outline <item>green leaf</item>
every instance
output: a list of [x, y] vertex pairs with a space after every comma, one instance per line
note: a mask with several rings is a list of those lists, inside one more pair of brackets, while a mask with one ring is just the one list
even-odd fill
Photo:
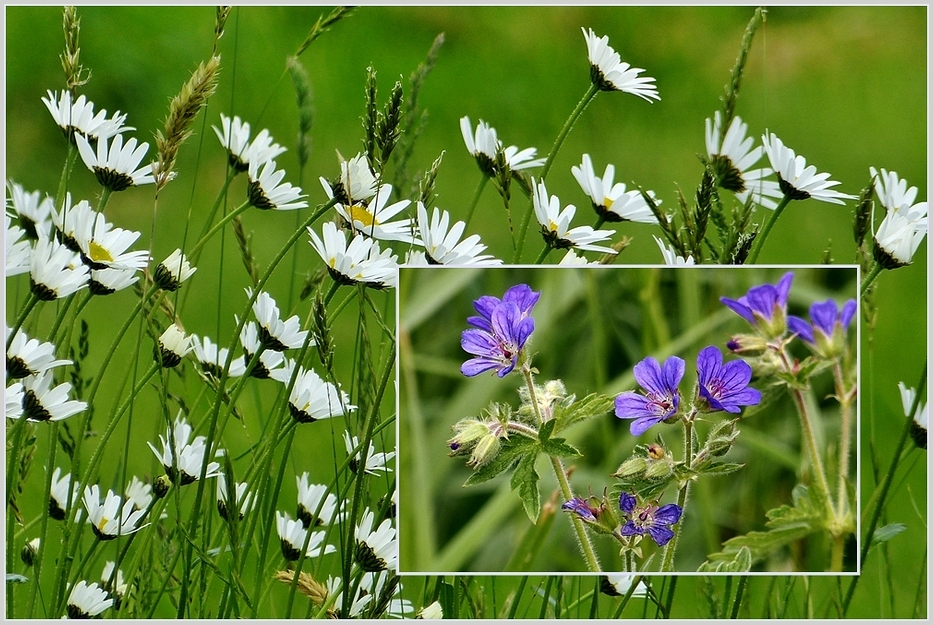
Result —
[[538, 437], [539, 441], [543, 444], [547, 442], [552, 434], [556, 425], [556, 421], [554, 419], [550, 419], [542, 424], [538, 432]]
[[542, 443], [541, 450], [551, 456], [570, 458], [582, 456], [581, 452], [573, 446], [565, 442], [564, 438], [554, 438]]
[[512, 476], [510, 483], [512, 490], [517, 490], [522, 501], [525, 511], [532, 523], [536, 523], [540, 512], [540, 493], [537, 485], [539, 477], [535, 469], [535, 464], [537, 457], [537, 453], [529, 453], [521, 458]]
[[696, 468], [697, 473], [703, 475], [725, 475], [742, 469], [745, 465], [742, 463], [732, 463], [715, 461], [708, 464], [709, 465], [701, 466]]
[[459, 604], [456, 598], [455, 588], [450, 584], [442, 581], [440, 584], [438, 599], [442, 607], [444, 616], [451, 619], [455, 619], [459, 618]]
[[559, 432], [576, 423], [595, 417], [603, 416], [613, 408], [614, 402], [614, 396], [593, 393], [578, 401], [574, 401], [567, 404], [559, 403], [554, 407], [553, 420], [556, 424], [555, 431]]
[[516, 435], [502, 441], [499, 453], [486, 464], [474, 471], [465, 482], [463, 486], [475, 485], [492, 479], [510, 468], [524, 454], [529, 453], [536, 445], [536, 441], [520, 435]]
[[899, 523], [893, 523], [877, 529], [874, 533], [869, 549], [873, 548], [880, 543], [886, 542], [907, 529], [906, 525]]

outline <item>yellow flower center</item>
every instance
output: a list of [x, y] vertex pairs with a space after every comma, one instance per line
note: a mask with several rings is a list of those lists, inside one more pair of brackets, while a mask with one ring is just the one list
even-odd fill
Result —
[[93, 240], [90, 244], [90, 257], [93, 262], [113, 262], [114, 259], [108, 250]]
[[549, 230], [553, 232], [557, 232], [558, 230], [558, 225], [550, 219], [549, 222], [548, 226]]
[[353, 205], [349, 210], [350, 217], [356, 222], [360, 222], [365, 226], [380, 225], [379, 221], [375, 219], [375, 216], [365, 207], [361, 205]]
[[107, 517], [102, 517], [100, 521], [97, 526], [98, 530], [102, 532], [104, 532], [104, 530], [105, 526], [109, 523], [109, 519], [105, 518]]
[[603, 205], [606, 210], [612, 209], [611, 208], [614, 202], [611, 198], [606, 197], [605, 199], [604, 197]]

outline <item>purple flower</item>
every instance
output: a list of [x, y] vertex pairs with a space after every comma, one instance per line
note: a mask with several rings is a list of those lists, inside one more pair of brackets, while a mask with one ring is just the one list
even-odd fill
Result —
[[534, 329], [534, 319], [523, 312], [515, 301], [501, 301], [489, 311], [489, 329], [471, 328], [463, 331], [461, 341], [462, 349], [475, 357], [464, 362], [461, 367], [461, 371], [465, 376], [471, 377], [489, 370], [495, 370], [500, 379], [511, 372], [517, 364], [521, 351]]
[[707, 403], [712, 411], [740, 412], [740, 406], [755, 405], [761, 401], [761, 394], [757, 389], [747, 387], [752, 375], [752, 369], [745, 361], [737, 360], [723, 364], [723, 355], [716, 346], [707, 346], [700, 351], [697, 358], [697, 365], [699, 394]]
[[683, 512], [682, 508], [675, 504], [668, 504], [660, 507], [650, 503], [638, 508], [636, 498], [632, 495], [622, 492], [620, 496], [620, 508], [627, 520], [620, 532], [622, 536], [629, 536], [649, 534], [658, 546], [664, 546], [674, 537], [674, 533], [669, 526], [678, 522]]
[[625, 419], [635, 419], [630, 426], [631, 435], [639, 436], [652, 426], [666, 420], [675, 414], [679, 406], [680, 394], [678, 387], [686, 369], [684, 360], [675, 356], [670, 356], [661, 367], [656, 359], [648, 357], [635, 365], [633, 371], [636, 380], [645, 390], [645, 395], [629, 391], [622, 393], [615, 398], [615, 413], [617, 417]]
[[576, 497], [562, 504], [561, 510], [575, 513], [585, 521], [596, 522], [598, 510], [591, 507], [584, 498]]
[[813, 303], [810, 308], [810, 317], [812, 325], [800, 317], [789, 316], [787, 323], [791, 331], [797, 334], [806, 342], [812, 344], [816, 344], [816, 338], [813, 330], [817, 330], [829, 340], [833, 337], [836, 327], [840, 327], [843, 337], [851, 323], [857, 308], [855, 299], [850, 299], [845, 303], [840, 311], [836, 303], [831, 300]]
[[769, 284], [754, 286], [743, 296], [736, 300], [731, 298], [721, 297], [720, 301], [753, 325], [758, 326], [762, 322], [769, 324], [774, 320], [775, 313], [780, 311], [779, 327], [782, 333], [789, 290], [794, 276], [793, 272], [788, 272], [774, 285]]
[[540, 292], [532, 291], [528, 285], [518, 284], [508, 289], [501, 300], [493, 296], [483, 296], [474, 301], [474, 307], [480, 316], [470, 316], [467, 320], [468, 324], [488, 332], [492, 332], [491, 321], [492, 313], [498, 305], [504, 302], [511, 302], [516, 304], [524, 317], [530, 316], [532, 309], [540, 297]]

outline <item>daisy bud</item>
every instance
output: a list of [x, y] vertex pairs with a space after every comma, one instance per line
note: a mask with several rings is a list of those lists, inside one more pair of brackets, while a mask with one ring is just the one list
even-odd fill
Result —
[[155, 354], [156, 362], [167, 368], [172, 368], [180, 364], [182, 358], [194, 349], [193, 348], [191, 337], [186, 335], [176, 324], [171, 324], [163, 333], [158, 340], [158, 347]]
[[25, 544], [21, 551], [21, 559], [27, 567], [32, 566], [38, 553], [38, 551], [41, 539], [37, 537]]
[[157, 267], [154, 274], [154, 280], [157, 286], [166, 291], [176, 291], [180, 287], [181, 283], [187, 280], [196, 270], [196, 268], [192, 268], [186, 257], [182, 254], [180, 249], [176, 249], [161, 263]]
[[153, 492], [158, 499], [164, 498], [170, 489], [172, 482], [168, 475], [162, 475], [155, 480], [152, 486]]

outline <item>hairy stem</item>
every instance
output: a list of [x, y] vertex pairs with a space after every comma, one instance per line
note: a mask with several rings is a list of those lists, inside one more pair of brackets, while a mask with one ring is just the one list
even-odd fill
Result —
[[763, 245], [774, 224], [777, 220], [791, 199], [788, 195], [785, 195], [766, 221], [762, 229], [755, 238], [752, 249], [750, 253], [746, 264], [751, 264], [755, 263]]

